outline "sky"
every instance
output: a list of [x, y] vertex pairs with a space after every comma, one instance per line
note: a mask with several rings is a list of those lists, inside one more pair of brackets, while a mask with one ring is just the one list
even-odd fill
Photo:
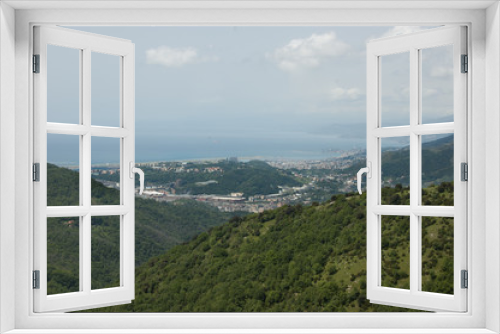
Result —
[[[363, 149], [366, 144], [366, 42], [373, 39], [421, 30], [429, 27], [297, 27], [69, 27], [74, 29], [131, 40], [135, 44], [136, 96], [136, 161], [162, 161], [225, 157], [257, 157], [279, 159], [314, 159], [332, 156], [334, 150]], [[48, 52], [48, 121], [78, 123], [78, 51], [50, 45]], [[444, 57], [451, 51], [444, 48], [437, 50], [425, 50], [423, 61], [423, 121], [450, 120], [452, 92], [449, 57]], [[92, 53], [92, 125], [118, 126], [119, 88], [118, 57]], [[408, 73], [407, 54], [386, 56], [382, 61], [382, 118], [383, 126], [408, 124]], [[60, 162], [70, 159], [66, 141], [49, 139], [49, 161]], [[112, 162], [117, 146], [113, 145], [94, 145], [92, 163]]]

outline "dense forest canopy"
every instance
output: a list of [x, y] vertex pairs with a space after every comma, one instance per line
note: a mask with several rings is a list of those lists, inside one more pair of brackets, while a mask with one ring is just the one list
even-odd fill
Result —
[[[163, 253], [174, 246], [186, 241], [214, 226], [221, 225], [230, 218], [229, 214], [220, 212], [215, 208], [198, 202], [185, 200], [179, 201], [174, 204], [162, 203], [152, 200], [136, 198], [135, 203], [135, 244], [136, 266], [140, 265], [152, 257]], [[78, 290], [79, 234], [79, 217], [74, 217], [48, 218], [47, 228], [48, 260], [48, 294], [68, 292]], [[117, 253], [119, 249], [119, 227], [114, 216], [92, 218], [92, 288], [98, 288], [114, 286], [119, 278], [119, 257]], [[70, 205], [78, 205], [79, 198], [78, 183], [78, 173], [52, 164], [47, 164], [47, 174], [48, 204], [53, 206]], [[108, 188], [99, 182], [92, 180], [92, 205], [99, 205], [118, 204], [119, 190]]]
[[[226, 223], [201, 234], [189, 242], [175, 247], [163, 254], [151, 259], [136, 269], [136, 298], [131, 304], [94, 310], [100, 312], [345, 312], [368, 311], [405, 311], [409, 310], [371, 304], [366, 298], [366, 196], [354, 194], [332, 196], [331, 200], [321, 204], [288, 206], [244, 217], [234, 217]], [[427, 218], [423, 232], [423, 290], [432, 292], [453, 293], [453, 222], [442, 218]], [[409, 288], [409, 227], [401, 217], [388, 217], [383, 221], [382, 248], [383, 286]], [[389, 199], [398, 196], [405, 199], [408, 195], [408, 188], [399, 187], [386, 189], [383, 194]], [[435, 186], [427, 188], [427, 196], [436, 196], [448, 201], [447, 191], [451, 190], [451, 184], [447, 184], [443, 193]]]

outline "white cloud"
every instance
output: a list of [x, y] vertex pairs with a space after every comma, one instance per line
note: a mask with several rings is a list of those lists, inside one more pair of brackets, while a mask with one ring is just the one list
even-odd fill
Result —
[[286, 45], [277, 49], [272, 53], [266, 56], [276, 62], [280, 69], [291, 72], [304, 68], [311, 68], [319, 66], [324, 59], [328, 57], [338, 56], [346, 53], [349, 49], [349, 45], [338, 39], [334, 31], [320, 35], [314, 34], [307, 38], [303, 39], [293, 39]]
[[358, 98], [361, 94], [360, 90], [356, 88], [350, 88], [334, 87], [330, 92], [330, 96], [332, 100], [354, 100]]
[[153, 49], [146, 50], [146, 56], [148, 64], [158, 64], [167, 67], [180, 67], [187, 64], [204, 62], [211, 61], [215, 61], [218, 59], [215, 57], [201, 57], [196, 49], [191, 47], [181, 48], [173, 48], [165, 46], [161, 46]]
[[451, 67], [440, 66], [436, 66], [431, 69], [431, 74], [430, 72], [431, 77], [445, 77], [453, 75], [453, 68]]
[[395, 26], [390, 29], [381, 36], [377, 38], [381, 38], [390, 37], [398, 35], [408, 34], [424, 30], [428, 29], [426, 28], [428, 27], [416, 26]]

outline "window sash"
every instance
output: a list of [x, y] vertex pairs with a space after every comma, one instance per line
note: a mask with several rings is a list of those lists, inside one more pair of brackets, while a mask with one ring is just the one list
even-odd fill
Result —
[[[34, 74], [34, 108], [35, 112], [34, 129], [34, 161], [40, 163], [40, 181], [34, 184], [34, 270], [40, 270], [40, 289], [33, 290], [35, 312], [70, 311], [131, 302], [134, 297], [135, 282], [134, 273], [134, 199], [134, 180], [129, 177], [130, 162], [134, 162], [134, 101], [133, 97], [134, 81], [134, 48], [132, 42], [123, 40], [61, 28], [39, 26], [34, 28], [34, 54], [40, 54], [40, 73]], [[80, 124], [47, 123], [47, 45], [55, 45], [80, 50]], [[47, 222], [48, 217], [80, 217], [79, 258], [79, 276], [80, 288], [78, 292], [47, 295]], [[80, 206], [67, 206], [47, 207], [47, 137], [48, 133], [80, 136], [79, 143]], [[91, 289], [91, 216], [120, 215], [120, 287], [95, 290]], [[120, 56], [120, 127], [91, 126], [91, 52], [97, 52]], [[93, 136], [120, 138], [120, 205], [112, 206], [91, 206], [91, 141]]]
[[[427, 310], [466, 312], [467, 308], [467, 289], [461, 289], [460, 270], [467, 270], [467, 183], [460, 181], [460, 163], [467, 162], [467, 118], [467, 75], [460, 73], [461, 54], [467, 54], [465, 41], [466, 27], [453, 26], [434, 29], [416, 33], [372, 41], [367, 45], [367, 163], [372, 166], [372, 177], [367, 179], [367, 297], [371, 302], [388, 305]], [[420, 124], [421, 72], [420, 50], [453, 44], [454, 82], [454, 123]], [[448, 295], [421, 291], [422, 270], [421, 265], [421, 220], [423, 216], [454, 217], [454, 295]], [[421, 195], [421, 135], [454, 133], [454, 197], [455, 205], [451, 207], [442, 207], [422, 206], [419, 199]], [[410, 72], [410, 125], [395, 127], [381, 127], [380, 76], [381, 56], [409, 52]], [[382, 287], [381, 215], [401, 215], [410, 217], [410, 290]], [[410, 140], [410, 206], [381, 205], [381, 138], [408, 136]]]

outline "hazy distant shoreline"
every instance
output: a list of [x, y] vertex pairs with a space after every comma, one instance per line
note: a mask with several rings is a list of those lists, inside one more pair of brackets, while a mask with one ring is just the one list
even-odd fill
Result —
[[[265, 156], [263, 155], [236, 157], [238, 162], [247, 162], [253, 160], [257, 160], [273, 162], [282, 162], [305, 161], [321, 161], [339, 157], [348, 153], [354, 153], [359, 150], [338, 150], [336, 151], [327, 151], [322, 154], [316, 154], [308, 156]], [[184, 162], [204, 162], [215, 163], [222, 160], [226, 160], [233, 157], [231, 156], [220, 156], [218, 157], [199, 157], [176, 159], [144, 159], [136, 160], [136, 163], [177, 162], [181, 163]], [[98, 167], [118, 168], [118, 162], [93, 162], [91, 166]], [[63, 162], [49, 161], [58, 166], [73, 169], [77, 169], [79, 165], [75, 162]]]

